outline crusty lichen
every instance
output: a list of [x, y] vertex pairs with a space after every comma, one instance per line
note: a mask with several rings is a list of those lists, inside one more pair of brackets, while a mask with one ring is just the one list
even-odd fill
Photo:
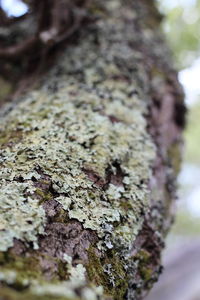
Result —
[[[39, 204], [36, 196], [33, 178], [37, 180], [40, 176], [38, 168], [45, 174], [50, 176], [53, 189], [60, 195], [57, 199], [68, 212], [69, 218], [80, 220], [85, 228], [89, 228], [96, 231], [102, 240], [99, 244], [100, 249], [108, 244], [112, 248], [112, 243], [119, 242], [124, 245], [130, 243], [130, 237], [134, 238], [142, 222], [138, 219], [148, 203], [148, 195], [146, 187], [151, 163], [154, 157], [154, 147], [146, 131], [146, 123], [144, 118], [145, 106], [139, 97], [130, 95], [132, 88], [128, 84], [105, 78], [99, 88], [105, 98], [100, 101], [99, 96], [88, 88], [91, 81], [90, 73], [86, 70], [84, 76], [84, 81], [89, 84], [84, 86], [74, 78], [73, 83], [61, 78], [58, 92], [51, 94], [44, 89], [38, 92], [34, 92], [26, 101], [26, 105], [22, 104], [10, 113], [8, 118], [3, 125], [12, 130], [14, 125], [23, 132], [23, 138], [21, 142], [8, 146], [1, 150], [1, 189], [2, 197], [1, 216], [4, 220], [3, 227], [1, 231], [1, 250], [5, 250], [12, 246], [13, 238], [36, 242], [37, 235], [43, 233], [43, 228], [45, 224], [45, 216], [43, 208]], [[117, 171], [113, 163], [117, 161], [124, 174], [123, 182], [118, 186], [109, 182], [107, 190], [97, 187], [83, 171], [85, 169], [92, 170], [105, 180], [106, 174], [106, 169], [110, 166], [114, 175]], [[121, 204], [121, 200], [129, 202], [132, 209], [124, 210]], [[107, 115], [114, 115], [120, 122], [112, 122]], [[107, 70], [101, 58], [96, 63]], [[82, 47], [82, 51], [89, 46], [86, 42]], [[115, 72], [121, 72], [117, 68]]]
[[[81, 36], [78, 45], [69, 46], [57, 65], [50, 73], [39, 88], [28, 94], [23, 101], [11, 110], [3, 120], [0, 130], [0, 140], [2, 147], [0, 151], [0, 191], [1, 195], [0, 218], [0, 251], [6, 251], [13, 246], [15, 239], [21, 240], [24, 245], [37, 249], [40, 245], [38, 237], [45, 234], [45, 227], [50, 222], [45, 214], [45, 203], [52, 199], [62, 206], [62, 215], [57, 216], [56, 222], [67, 223], [77, 219], [83, 228], [95, 233], [98, 240], [95, 245], [86, 247], [89, 261], [74, 263], [72, 258], [62, 249], [61, 267], [62, 279], [54, 278], [48, 282], [27, 274], [29, 282], [27, 293], [29, 299], [52, 297], [65, 297], [62, 299], [113, 299], [120, 300], [124, 298], [129, 285], [130, 289], [129, 299], [134, 299], [133, 287], [138, 278], [130, 272], [138, 270], [145, 281], [149, 282], [152, 270], [145, 268], [146, 261], [140, 257], [133, 258], [131, 249], [144, 221], [144, 217], [150, 206], [149, 184], [153, 162], [156, 156], [156, 147], [147, 131], [148, 94], [151, 89], [147, 72], [143, 61], [146, 50], [153, 41], [155, 32], [140, 25], [139, 35], [135, 24], [143, 19], [132, 10], [132, 5], [140, 6], [143, 1], [134, 4], [132, 1], [112, 0], [110, 1], [94, 1], [91, 9], [102, 15], [92, 29], [88, 29], [86, 36]], [[1, 271], [0, 280], [8, 285], [17, 283], [21, 271], [9, 265]], [[153, 53], [148, 62], [162, 55], [163, 47], [150, 47]], [[154, 189], [155, 201], [161, 203], [160, 190]], [[162, 214], [158, 211], [156, 218], [162, 221]], [[142, 54], [138, 43], [143, 43]], [[20, 299], [14, 293], [11, 299]], [[52, 187], [43, 189], [43, 185]], [[135, 290], [140, 289], [139, 283]], [[142, 6], [138, 11], [144, 11]], [[8, 293], [6, 286], [4, 292]]]
[[[38, 247], [37, 242], [37, 235], [44, 233], [43, 225], [45, 221], [45, 214], [43, 208], [40, 206], [38, 206], [38, 201], [32, 198], [31, 195], [34, 189], [27, 183], [21, 183], [13, 181], [10, 177], [8, 178], [8, 174], [3, 173], [1, 178], [0, 191], [1, 206], [0, 211], [0, 251], [5, 251], [13, 245], [13, 238], [17, 239], [26, 240], [34, 243], [35, 250]], [[30, 196], [26, 196], [24, 195], [29, 192]], [[9, 171], [7, 168], [6, 172]], [[9, 184], [7, 180], [9, 180]]]

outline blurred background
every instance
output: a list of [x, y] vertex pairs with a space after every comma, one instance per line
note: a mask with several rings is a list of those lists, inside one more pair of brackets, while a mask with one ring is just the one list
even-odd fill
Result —
[[157, 0], [160, 11], [166, 16], [163, 23], [163, 29], [166, 35], [174, 55], [176, 67], [179, 69], [179, 78], [184, 88], [186, 96], [185, 100], [188, 108], [187, 127], [184, 135], [185, 141], [182, 169], [178, 179], [179, 189], [178, 193], [179, 198], [177, 202], [177, 212], [176, 221], [167, 239], [166, 248], [163, 254], [164, 271], [159, 280], [145, 300], [200, 300], [200, 0]]
[[[185, 145], [182, 169], [178, 179], [179, 189], [179, 199], [177, 202], [177, 215], [175, 224], [167, 239], [166, 248], [163, 255], [164, 272], [159, 281], [145, 300], [200, 300], [200, 0], [157, 0], [159, 9], [165, 16], [163, 23], [163, 28], [174, 55], [176, 67], [179, 71], [179, 77], [180, 81], [184, 87], [186, 96], [186, 103], [189, 111], [187, 127], [185, 133]], [[1, 5], [8, 14], [16, 16], [23, 15], [27, 10], [27, 6], [19, 0], [1, 0]]]

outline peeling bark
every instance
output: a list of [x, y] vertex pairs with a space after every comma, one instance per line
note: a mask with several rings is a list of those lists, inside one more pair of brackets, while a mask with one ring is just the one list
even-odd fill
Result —
[[96, 23], [90, 24], [82, 30], [76, 42], [65, 49], [52, 70], [41, 80], [37, 88], [30, 92], [16, 103], [5, 107], [1, 121], [0, 140], [1, 144], [0, 161], [1, 194], [0, 223], [0, 298], [5, 299], [66, 299], [70, 300], [117, 299], [141, 299], [157, 279], [161, 271], [160, 255], [164, 245], [164, 239], [173, 219], [176, 194], [176, 176], [179, 168], [185, 108], [183, 102], [182, 90], [177, 80], [177, 75], [173, 68], [170, 55], [159, 28], [161, 18], [151, 0], [134, 1], [128, 0], [103, 1], [97, 0], [91, 3], [90, 12], [98, 15]]

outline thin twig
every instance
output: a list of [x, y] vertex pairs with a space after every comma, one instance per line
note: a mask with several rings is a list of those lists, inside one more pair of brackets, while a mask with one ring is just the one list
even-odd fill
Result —
[[[29, 0], [29, 11], [26, 15], [22, 16], [22, 19], [31, 13], [35, 15], [37, 26], [36, 31], [34, 35], [16, 44], [6, 47], [0, 47], [0, 58], [7, 59], [9, 62], [17, 60], [23, 56], [26, 63], [24, 64], [26, 68], [31, 64], [32, 58], [37, 57], [40, 66], [40, 62], [45, 60], [44, 55], [48, 55], [50, 49], [54, 46], [68, 39], [76, 32], [77, 32], [84, 20], [88, 17], [86, 13], [85, 7], [87, 7], [90, 0], [81, 1], [80, 4], [72, 4], [72, 2], [68, 0], [64, 1], [58, 0]], [[0, 7], [0, 16], [3, 15], [1, 22], [4, 24], [9, 20], [4, 11]], [[19, 18], [13, 18], [12, 23], [21, 19]], [[79, 5], [79, 8], [76, 6]]]
[[0, 48], [0, 58], [16, 59], [20, 57], [30, 50], [33, 49], [38, 42], [39, 41], [38, 37], [34, 36], [22, 42], [15, 45], [3, 48]]

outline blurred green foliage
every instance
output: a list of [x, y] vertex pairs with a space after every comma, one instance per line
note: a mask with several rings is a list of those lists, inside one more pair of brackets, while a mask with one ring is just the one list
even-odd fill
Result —
[[200, 232], [200, 218], [193, 215], [187, 210], [185, 209], [179, 209], [179, 211], [176, 217], [176, 221], [173, 227], [173, 229], [172, 234], [178, 236], [199, 236]]
[[161, 11], [165, 16], [163, 24], [164, 31], [165, 31], [173, 52], [174, 52], [175, 60], [179, 69], [182, 69], [189, 66], [193, 61], [197, 57], [200, 55], [200, 0], [190, 1], [192, 0], [184, 1], [179, 1], [180, 4], [176, 5], [176, 1], [174, 1], [174, 5], [169, 5], [170, 0], [158, 0], [159, 6]]
[[[164, 16], [163, 27], [172, 50], [174, 54], [176, 66], [179, 70], [187, 68], [200, 56], [200, 0], [157, 0], [161, 11]], [[168, 246], [174, 243], [178, 236], [184, 238], [199, 236], [200, 232], [200, 218], [192, 213], [189, 208], [190, 194], [197, 188], [195, 184], [191, 185], [188, 185], [184, 183], [180, 183], [180, 199], [178, 203], [179, 208], [176, 216], [176, 220], [171, 233]], [[184, 151], [184, 159], [183, 163], [196, 166], [200, 168], [200, 95], [199, 99], [192, 104], [188, 109], [187, 120], [187, 126], [184, 135], [184, 140], [185, 144]], [[185, 172], [190, 172], [186, 167]], [[193, 176], [192, 173], [186, 175]]]
[[190, 107], [188, 117], [187, 123], [187, 127], [185, 133], [185, 156], [184, 158], [187, 162], [195, 164], [200, 166], [200, 101], [197, 102], [197, 103]]

